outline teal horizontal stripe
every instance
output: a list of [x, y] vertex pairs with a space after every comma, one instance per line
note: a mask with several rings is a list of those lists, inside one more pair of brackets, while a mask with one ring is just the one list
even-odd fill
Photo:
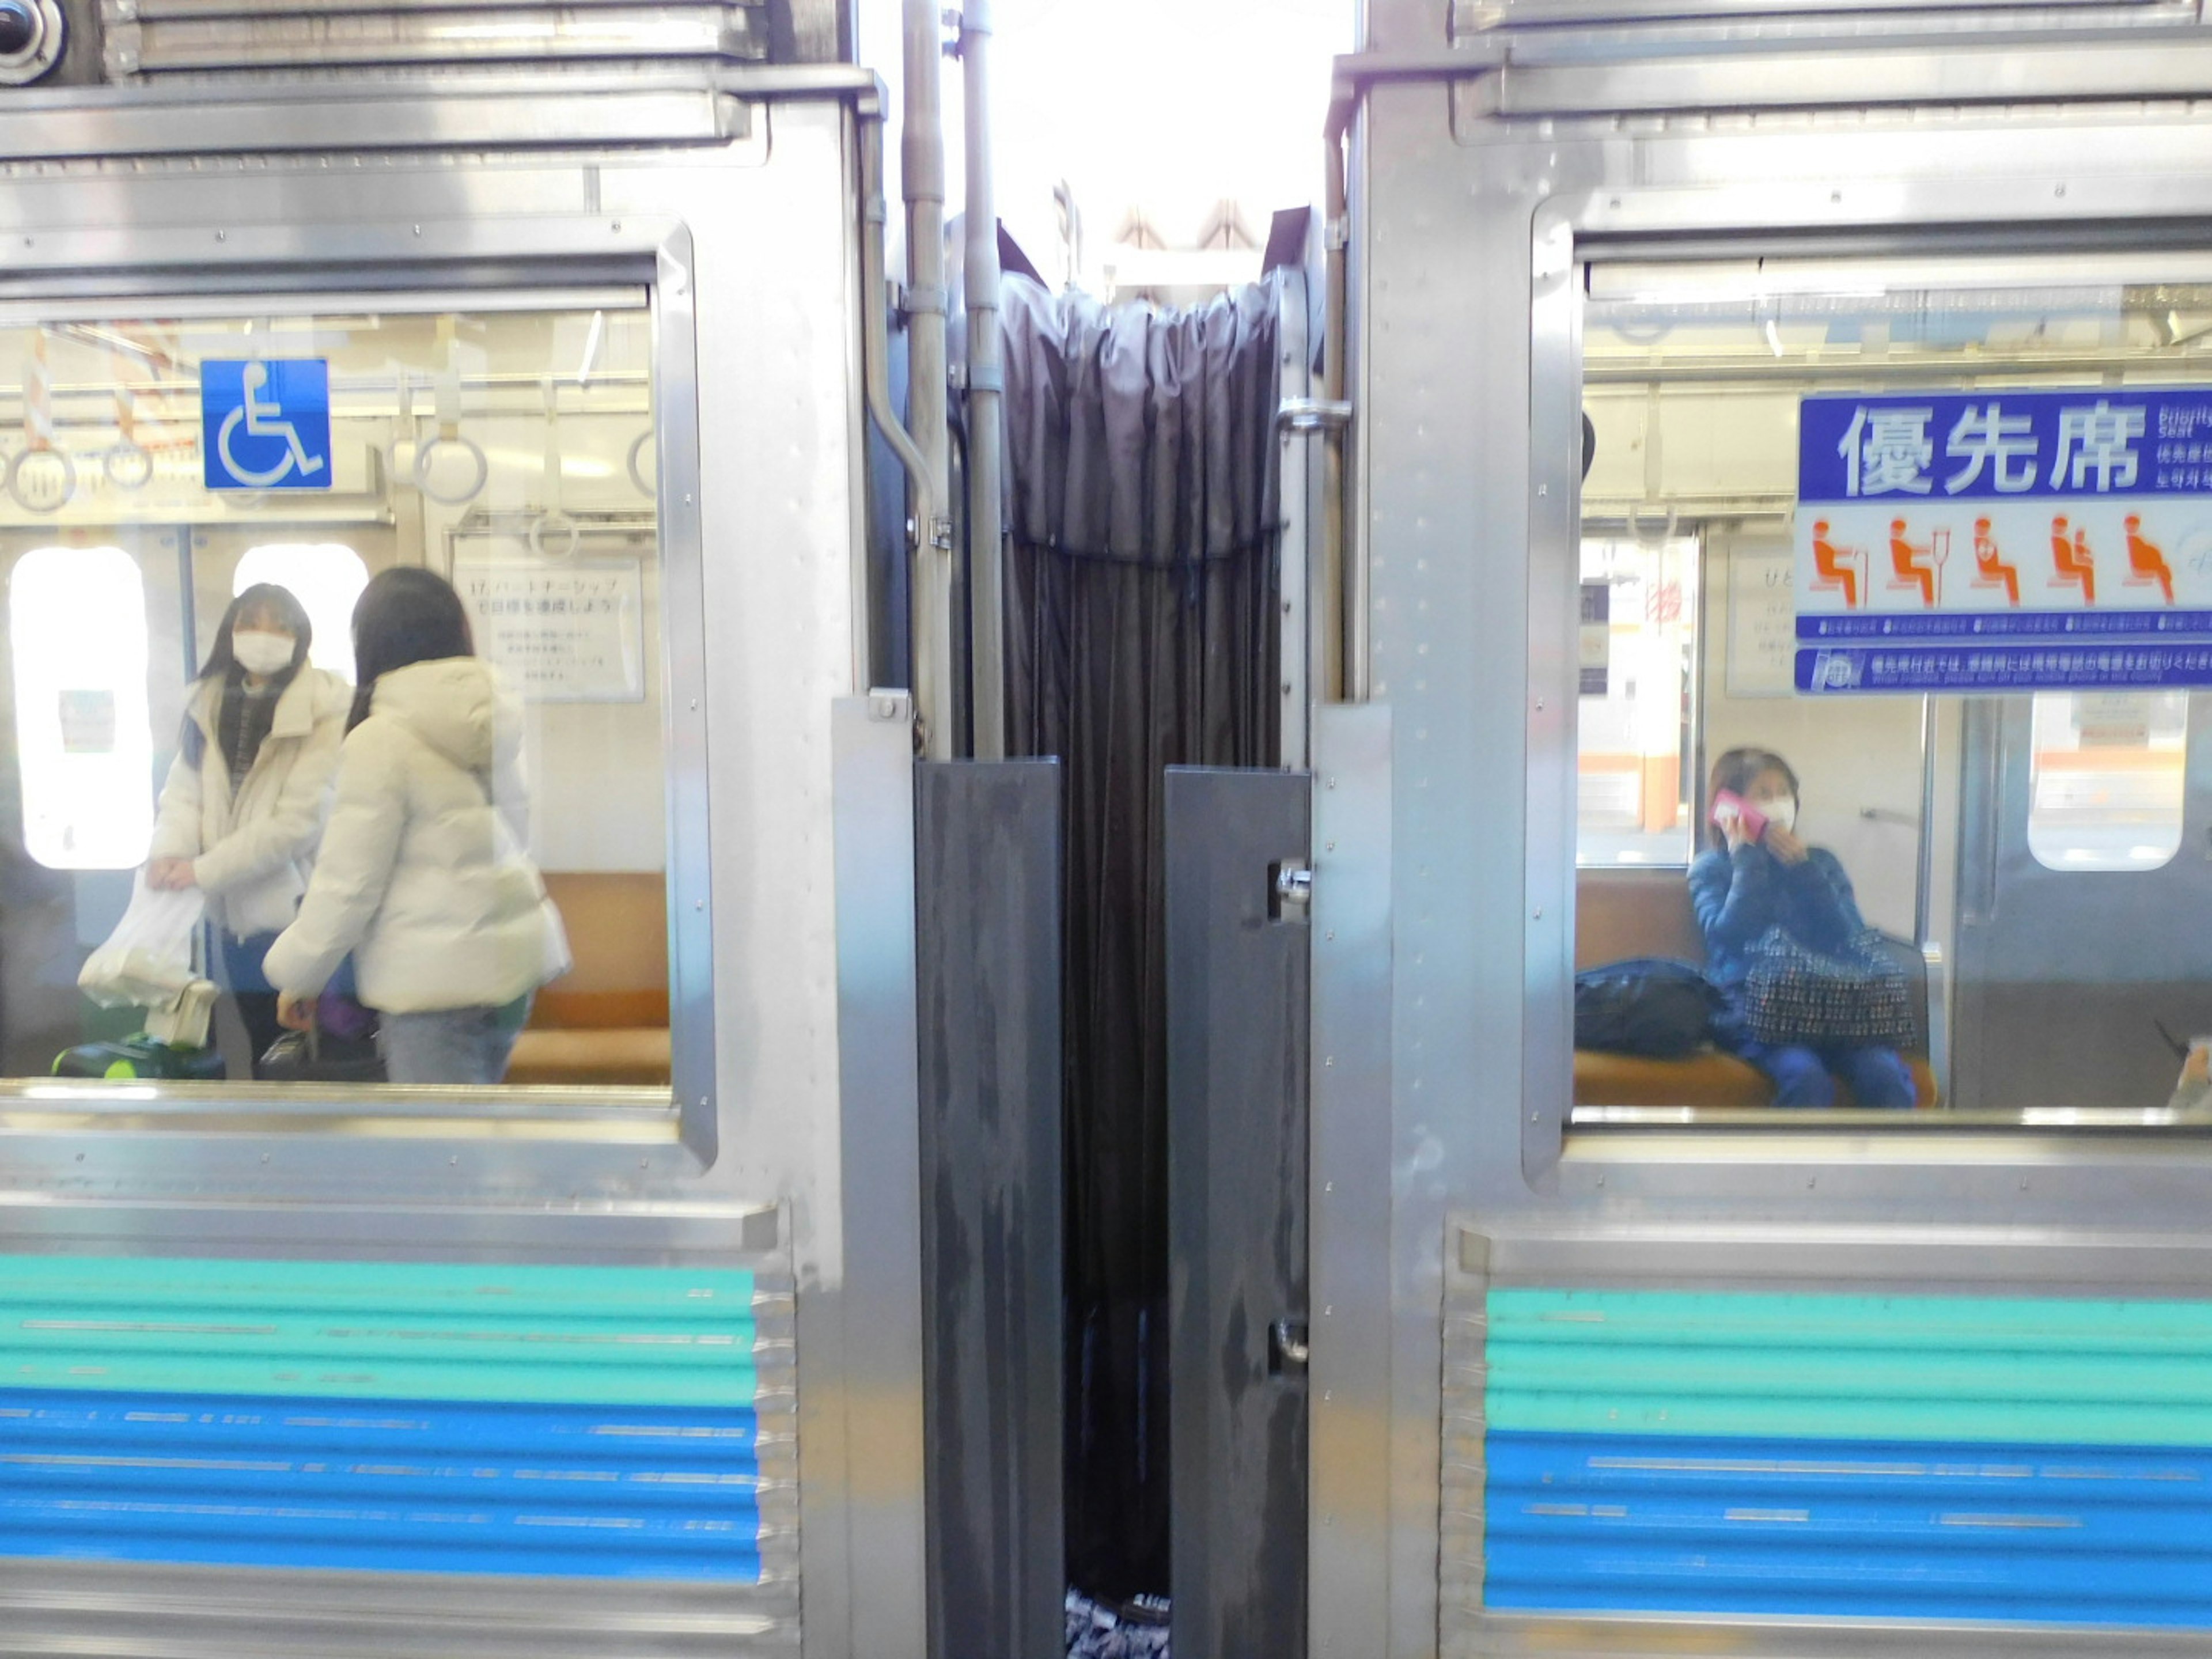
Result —
[[1488, 1295], [1486, 1415], [1495, 1429], [1534, 1432], [2212, 1446], [2212, 1303], [1499, 1289]]
[[0, 1258], [0, 1388], [702, 1407], [750, 1407], [757, 1395], [752, 1275], [738, 1270], [10, 1255]]

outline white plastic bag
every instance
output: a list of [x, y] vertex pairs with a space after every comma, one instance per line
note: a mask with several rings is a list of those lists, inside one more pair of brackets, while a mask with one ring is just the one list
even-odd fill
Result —
[[131, 902], [110, 938], [89, 957], [79, 975], [78, 986], [91, 1000], [105, 1007], [132, 1006], [156, 1008], [170, 1005], [198, 977], [192, 964], [193, 944], [204, 914], [204, 896], [198, 888], [163, 890], [149, 888], [143, 870], [137, 875]]

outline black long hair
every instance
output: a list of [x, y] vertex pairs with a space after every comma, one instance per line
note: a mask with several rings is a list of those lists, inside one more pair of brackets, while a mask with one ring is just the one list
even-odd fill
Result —
[[349, 732], [368, 716], [375, 685], [380, 676], [420, 662], [475, 655], [472, 633], [462, 600], [448, 582], [425, 567], [401, 566], [381, 571], [364, 587], [352, 615], [357, 685], [348, 728]]
[[[1778, 772], [1786, 779], [1793, 797], [1802, 793], [1797, 775], [1785, 760], [1774, 751], [1757, 746], [1741, 746], [1724, 752], [1712, 765], [1706, 799], [1708, 813], [1713, 802], [1724, 791], [1742, 798], [1759, 775], [1770, 770]], [[1710, 845], [1724, 848], [1727, 838], [1720, 827], [1709, 822], [1705, 829]]]
[[[196, 682], [227, 685], [232, 678], [244, 674], [234, 656], [232, 634], [241, 618], [264, 616], [295, 637], [293, 661], [274, 678], [280, 685], [286, 684], [307, 660], [313, 635], [311, 621], [301, 600], [289, 590], [276, 583], [254, 583], [235, 597], [222, 617], [213, 641]], [[180, 747], [190, 765], [199, 767], [205, 749], [205, 734], [188, 713], [183, 723]]]
[[234, 599], [222, 616], [212, 645], [198, 675], [200, 681], [228, 677], [237, 666], [233, 645], [233, 633], [241, 617], [264, 614], [295, 637], [295, 646], [292, 662], [277, 678], [289, 678], [307, 661], [313, 636], [312, 623], [301, 600], [289, 590], [277, 584], [263, 582], [250, 586]]

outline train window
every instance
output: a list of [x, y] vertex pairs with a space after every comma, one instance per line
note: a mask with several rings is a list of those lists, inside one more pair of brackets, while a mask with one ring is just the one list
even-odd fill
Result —
[[[671, 1111], [674, 1006], [711, 1006], [711, 997], [672, 996], [671, 934], [707, 921], [669, 858], [664, 567], [656, 490], [656, 314], [643, 288], [599, 287], [411, 301], [401, 295], [292, 301], [137, 303], [116, 318], [41, 319], [0, 310], [0, 420], [23, 436], [0, 464], [0, 578], [15, 742], [1, 769], [0, 1076], [135, 1077], [183, 1091], [374, 1082], [452, 1087], [457, 1113], [489, 1084], [592, 1089], [619, 1106]], [[313, 1011], [328, 1039], [309, 1057], [277, 1054], [281, 1020]], [[215, 987], [204, 1039], [192, 1016], [191, 980]]]
[[2167, 865], [2182, 845], [2189, 699], [2183, 693], [2102, 693], [2038, 694], [2033, 702], [2027, 844], [2039, 863], [2059, 871], [2148, 871]]
[[[1582, 1126], [1729, 1119], [1815, 1124], [1846, 1110], [1896, 1127], [2178, 1121], [2186, 1112], [2168, 1039], [2212, 1034], [2201, 942], [2212, 927], [2212, 864], [2183, 852], [2189, 826], [2212, 823], [2212, 774], [2195, 754], [2212, 684], [2212, 257], [2083, 256], [1592, 263], [1583, 269], [1581, 399], [1598, 436], [1582, 500], [1577, 969], [1640, 956], [1693, 962], [1721, 986], [1727, 1009], [1686, 1054], [1626, 1054], [1593, 1015], [1577, 1034], [1572, 1121]], [[1680, 582], [1680, 623], [1662, 597]]]
[[152, 823], [152, 797], [147, 787], [152, 750], [148, 692], [149, 643], [144, 580], [135, 559], [117, 546], [47, 546], [31, 549], [15, 561], [7, 587], [23, 848], [32, 859], [52, 870], [89, 872], [131, 868], [142, 860]]
[[232, 581], [234, 598], [256, 584], [270, 583], [287, 588], [299, 599], [313, 627], [310, 662], [350, 682], [355, 678], [351, 626], [352, 612], [368, 579], [368, 566], [350, 547], [337, 543], [263, 544], [247, 549], [239, 560]]
[[1579, 601], [1577, 857], [1583, 866], [1686, 865], [1692, 848], [1690, 811], [1695, 678], [1694, 638], [1698, 607], [1698, 544], [1693, 538], [1587, 537], [1583, 544]]

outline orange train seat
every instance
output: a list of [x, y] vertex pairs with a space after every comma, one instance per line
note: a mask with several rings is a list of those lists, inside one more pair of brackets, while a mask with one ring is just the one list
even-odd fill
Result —
[[672, 1077], [665, 882], [660, 872], [547, 872], [544, 878], [565, 925], [574, 966], [569, 974], [538, 992], [527, 1028], [518, 1037], [506, 1080], [511, 1085], [666, 1087]]
[[[1577, 872], [1576, 970], [1637, 957], [1668, 957], [1703, 966], [1705, 953], [1681, 870], [1590, 870]], [[1592, 1106], [1663, 1106], [1757, 1109], [1771, 1105], [1772, 1085], [1763, 1073], [1735, 1056], [1709, 1048], [1681, 1059], [1666, 1060], [1577, 1048], [1574, 1055], [1574, 1104]], [[1919, 1108], [1937, 1104], [1937, 1084], [1926, 1056], [1925, 976], [1917, 952], [1899, 952], [1919, 989], [1918, 1005], [1923, 1011], [1920, 1041], [1906, 1057], [1916, 1079]], [[1838, 1084], [1838, 1104], [1850, 1104], [1847, 1088]]]

